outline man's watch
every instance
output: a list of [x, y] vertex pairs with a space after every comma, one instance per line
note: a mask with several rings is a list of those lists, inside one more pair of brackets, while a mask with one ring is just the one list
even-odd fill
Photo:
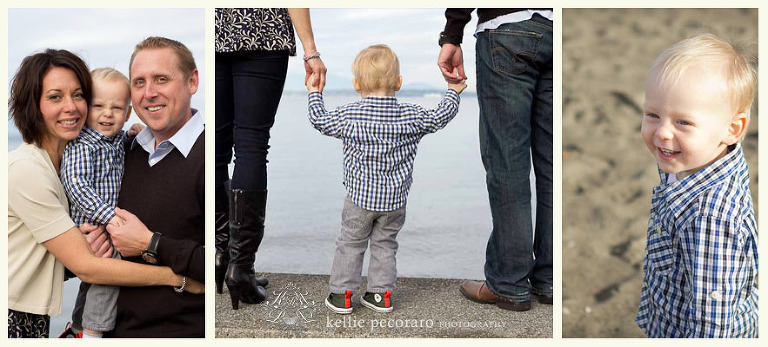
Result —
[[460, 36], [448, 36], [442, 33], [440, 35], [439, 41], [438, 43], [442, 48], [443, 44], [448, 43], [456, 45], [460, 45], [462, 42], [463, 37], [459, 35]]
[[160, 237], [163, 234], [156, 232], [154, 232], [150, 241], [146, 249], [140, 253], [143, 259], [143, 260], [150, 264], [158, 264], [157, 255], [157, 249]]

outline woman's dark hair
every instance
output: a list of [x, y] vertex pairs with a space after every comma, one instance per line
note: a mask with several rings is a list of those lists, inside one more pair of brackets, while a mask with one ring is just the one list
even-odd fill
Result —
[[92, 82], [88, 67], [80, 57], [66, 50], [47, 49], [44, 52], [25, 57], [12, 81], [9, 102], [9, 113], [22, 136], [24, 142], [41, 146], [46, 132], [46, 128], [40, 108], [40, 100], [42, 95], [43, 81], [45, 75], [52, 67], [60, 67], [70, 70], [76, 75], [86, 101], [90, 106], [92, 95]]

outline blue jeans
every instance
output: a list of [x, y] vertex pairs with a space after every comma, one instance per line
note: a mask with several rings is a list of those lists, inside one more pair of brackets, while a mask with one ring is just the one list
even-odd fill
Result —
[[216, 70], [215, 117], [216, 122], [215, 137], [215, 185], [222, 189], [229, 176], [228, 166], [232, 158], [234, 144], [235, 165], [231, 185], [231, 189], [262, 190], [267, 189], [267, 154], [269, 147], [270, 130], [273, 125], [286, 78], [288, 59], [288, 51], [250, 52], [216, 53], [215, 66]]
[[[493, 222], [493, 229], [487, 245], [485, 269], [486, 280], [491, 291], [500, 296], [515, 301], [530, 301], [531, 286], [540, 293], [552, 293], [553, 273], [552, 231], [553, 227], [552, 206], [553, 145], [552, 124], [553, 113], [552, 104], [552, 57], [553, 53], [552, 22], [536, 14], [531, 20], [505, 24], [494, 30], [487, 30], [478, 34], [476, 48], [477, 76], [477, 89], [480, 113], [480, 143], [482, 160], [486, 171], [486, 179]], [[536, 181], [536, 208], [535, 227], [532, 222], [530, 175], [532, 158]]]

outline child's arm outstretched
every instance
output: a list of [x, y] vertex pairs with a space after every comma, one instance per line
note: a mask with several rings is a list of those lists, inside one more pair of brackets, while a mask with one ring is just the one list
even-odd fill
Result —
[[[755, 240], [750, 237], [742, 235], [733, 221], [710, 216], [701, 216], [696, 218], [689, 230], [685, 232], [681, 244], [683, 259], [688, 275], [687, 280], [691, 287], [690, 293], [678, 293], [682, 295], [689, 295], [685, 298], [690, 319], [685, 333], [687, 337], [731, 337], [733, 333], [742, 330], [737, 325], [750, 323], [739, 321], [739, 304], [746, 291], [753, 290], [746, 285], [750, 282], [750, 272], [745, 260], [753, 249]], [[756, 306], [749, 309], [756, 310]]]
[[[93, 164], [94, 163], [92, 149], [86, 146], [75, 146], [69, 145], [65, 151], [63, 156], [60, 177], [62, 185], [71, 204], [94, 222], [100, 224], [108, 224], [115, 216], [114, 207], [107, 203], [96, 191], [94, 187], [94, 179], [91, 173], [94, 172]], [[119, 185], [116, 189], [116, 195], [119, 190]]]
[[311, 74], [306, 85], [309, 93], [308, 100], [308, 118], [313, 127], [326, 136], [341, 137], [344, 125], [344, 113], [339, 109], [329, 112], [325, 107], [323, 97], [319, 90], [319, 86], [314, 86], [315, 82], [319, 77], [317, 74]]
[[433, 133], [443, 128], [457, 115], [460, 101], [459, 95], [466, 87], [465, 79], [457, 83], [448, 83], [448, 90], [436, 108], [428, 110], [423, 109], [422, 112], [421, 126], [426, 133]]

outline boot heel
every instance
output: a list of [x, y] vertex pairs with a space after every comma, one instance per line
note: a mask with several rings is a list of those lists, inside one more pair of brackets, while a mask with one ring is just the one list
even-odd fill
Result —
[[229, 291], [233, 310], [238, 310], [239, 308], [240, 294], [239, 288], [233, 288], [228, 286]]

